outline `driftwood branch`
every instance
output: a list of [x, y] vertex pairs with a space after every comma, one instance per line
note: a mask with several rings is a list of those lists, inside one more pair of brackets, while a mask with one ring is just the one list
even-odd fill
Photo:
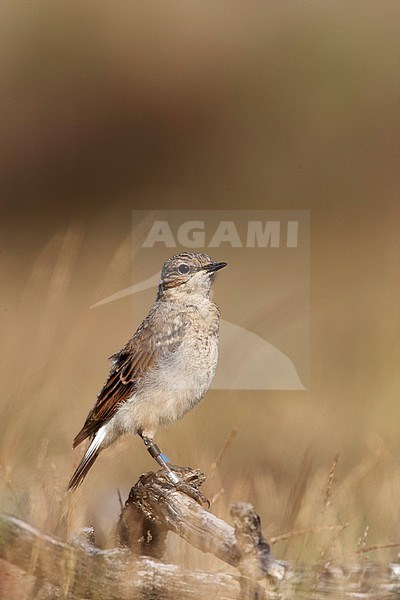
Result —
[[[219, 590], [221, 600], [235, 600], [240, 598], [240, 585], [233, 576], [221, 573], [215, 574], [191, 571], [175, 565], [159, 563], [148, 557], [134, 558], [128, 549], [99, 550], [87, 539], [83, 544], [80, 539], [78, 547], [66, 543], [55, 537], [44, 534], [21, 520], [3, 513], [0, 517], [0, 557], [19, 567], [28, 573], [55, 586], [62, 591], [61, 597], [72, 599], [79, 598], [105, 600], [118, 600], [149, 599], [169, 600], [173, 598], [180, 600], [196, 597], [205, 598]], [[49, 598], [56, 597], [51, 592]], [[192, 596], [195, 589], [197, 596]]]
[[[237, 567], [242, 575], [258, 580], [268, 577], [283, 579], [285, 572], [285, 566], [272, 558], [269, 546], [262, 534], [260, 520], [250, 504], [239, 503], [232, 506], [231, 513], [235, 522], [233, 527], [206, 510], [192, 498], [176, 490], [169, 481], [163, 471], [155, 473], [151, 472], [143, 475], [131, 490], [117, 526], [118, 542], [141, 554], [161, 557], [166, 533], [172, 531], [203, 552], [210, 553], [232, 566]], [[200, 471], [179, 467], [174, 467], [184, 482], [198, 489], [204, 480], [204, 476]]]
[[[67, 542], [41, 532], [18, 518], [0, 513], [0, 557], [36, 578], [38, 591], [34, 597], [43, 600], [76, 600], [80, 599], [115, 600], [190, 600], [216, 597], [220, 600], [263, 600], [274, 598], [291, 598], [299, 588], [309, 597], [348, 592], [362, 592], [366, 598], [387, 597], [381, 594], [400, 594], [400, 569], [397, 564], [377, 565], [373, 563], [343, 567], [319, 565], [306, 569], [300, 565], [297, 569], [275, 560], [261, 531], [260, 519], [251, 505], [242, 503], [233, 504], [231, 511], [233, 527], [206, 510], [194, 500], [171, 486], [163, 472], [144, 474], [131, 491], [116, 527], [118, 545], [109, 551], [96, 548], [93, 528], [82, 529]], [[192, 571], [179, 565], [160, 562], [165, 549], [166, 535], [170, 530], [204, 552], [209, 552], [238, 570], [238, 574]], [[205, 478], [197, 471], [176, 468], [184, 482], [198, 488]], [[279, 588], [279, 594], [265, 587], [265, 580], [274, 581]]]
[[[0, 515], [0, 557], [19, 567], [24, 571], [56, 587], [59, 598], [134, 599], [171, 599], [207, 598], [212, 594], [226, 600], [266, 598], [266, 590], [254, 580], [269, 577], [283, 578], [285, 568], [274, 560], [260, 530], [259, 519], [250, 505], [235, 505], [232, 512], [238, 537], [235, 533], [235, 529], [200, 506], [194, 499], [175, 489], [162, 472], [144, 474], [131, 492], [119, 520], [117, 528], [118, 547], [109, 551], [96, 548], [93, 529], [87, 527], [71, 537], [68, 543], [56, 537], [45, 534], [12, 515]], [[227, 563], [238, 568], [240, 575], [236, 576], [229, 573], [211, 573], [189, 570], [180, 566], [158, 562], [165, 550], [165, 539], [169, 530], [174, 532], [202, 551], [211, 553]], [[199, 472], [189, 469], [176, 468], [184, 483], [198, 489], [205, 477]]]
[[[274, 559], [261, 531], [260, 520], [250, 504], [239, 503], [232, 506], [233, 527], [206, 510], [191, 498], [173, 488], [161, 472], [143, 475], [130, 493], [116, 528], [118, 545], [109, 551], [96, 548], [93, 529], [85, 528], [73, 535], [68, 542], [41, 532], [23, 521], [7, 514], [0, 514], [0, 596], [3, 597], [1, 587], [1, 559], [20, 568], [23, 573], [36, 577], [36, 583], [32, 598], [39, 600], [76, 600], [80, 599], [117, 600], [207, 600], [212, 596], [221, 600], [263, 600], [274, 598], [293, 598], [299, 591], [306, 597], [342, 597], [344, 592], [353, 594], [360, 591], [366, 599], [386, 598], [388, 593], [398, 598], [400, 591], [400, 569], [398, 564], [358, 564], [342, 567], [327, 564], [294, 570]], [[178, 565], [165, 564], [160, 560], [164, 553], [166, 535], [170, 530], [204, 552], [210, 552], [239, 571], [237, 576], [227, 572], [210, 573], [190, 570]], [[204, 479], [199, 471], [175, 468], [185, 483], [198, 488]], [[277, 581], [279, 593], [265, 587], [265, 579]]]

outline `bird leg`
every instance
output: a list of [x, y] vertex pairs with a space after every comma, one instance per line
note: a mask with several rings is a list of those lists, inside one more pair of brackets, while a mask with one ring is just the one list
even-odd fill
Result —
[[151, 438], [147, 437], [141, 433], [139, 433], [149, 453], [156, 461], [166, 472], [168, 478], [172, 484], [176, 485], [181, 482], [180, 478], [173, 472], [169, 466], [169, 461], [166, 456], [154, 442]]
[[165, 471], [168, 479], [176, 488], [178, 490], [188, 495], [200, 504], [205, 504], [210, 506], [208, 499], [197, 489], [189, 484], [184, 482], [170, 467], [168, 458], [166, 456], [154, 442], [151, 438], [143, 434], [143, 432], [138, 432], [144, 443], [149, 453]]

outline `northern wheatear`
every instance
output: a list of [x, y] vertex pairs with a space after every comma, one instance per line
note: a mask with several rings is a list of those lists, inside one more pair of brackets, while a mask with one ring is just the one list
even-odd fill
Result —
[[148, 315], [122, 350], [110, 357], [112, 367], [109, 376], [81, 430], [74, 439], [73, 448], [89, 437], [90, 443], [67, 488], [74, 489], [80, 485], [101, 451], [113, 444], [124, 433], [138, 434], [157, 463], [165, 469], [171, 482], [178, 486], [181, 480], [168, 465], [168, 460], [153, 441], [156, 430], [179, 419], [200, 401], [208, 389], [214, 376], [218, 358], [219, 326], [219, 310], [210, 297], [210, 289], [215, 277], [215, 273], [226, 266], [226, 262], [213, 262], [207, 254], [184, 252], [168, 259], [163, 266], [156, 299]]

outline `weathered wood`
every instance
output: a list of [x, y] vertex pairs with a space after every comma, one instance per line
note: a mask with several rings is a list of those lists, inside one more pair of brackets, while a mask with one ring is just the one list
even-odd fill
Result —
[[270, 547], [265, 538], [261, 530], [261, 523], [259, 515], [255, 512], [252, 505], [248, 503], [237, 503], [232, 505], [231, 510], [231, 514], [234, 520], [235, 537], [237, 541], [236, 545], [239, 550], [240, 558], [237, 566], [242, 575], [252, 579], [259, 580], [268, 576], [280, 580], [285, 577], [286, 567], [280, 562], [275, 560], [271, 553]]
[[[101, 550], [95, 546], [93, 528], [86, 528], [73, 535], [67, 543], [58, 538], [44, 534], [15, 517], [3, 514], [0, 518], [0, 557], [53, 586], [53, 592], [47, 592], [46, 586], [41, 587], [41, 596], [55, 597], [54, 589], [61, 590], [61, 597], [71, 598], [121, 599], [164, 599], [208, 598], [211, 594], [222, 599], [261, 599], [266, 597], [266, 591], [254, 580], [271, 576], [282, 579], [285, 568], [272, 558], [269, 547], [261, 533], [260, 522], [251, 505], [237, 504], [231, 509], [235, 522], [235, 529], [205, 510], [191, 496], [201, 498], [199, 488], [205, 477], [198, 471], [175, 467], [189, 496], [172, 486], [163, 471], [143, 475], [132, 490], [120, 517], [117, 530], [120, 547], [110, 550]], [[241, 577], [222, 573], [214, 574], [188, 570], [176, 565], [169, 565], [151, 560], [163, 556], [167, 531], [173, 531], [204, 552], [209, 552], [231, 565], [238, 567]]]
[[[126, 546], [103, 551], [95, 546], [94, 529], [86, 528], [73, 535], [67, 543], [56, 537], [47, 535], [13, 516], [0, 514], [0, 557], [23, 570], [27, 575], [22, 580], [31, 585], [30, 574], [37, 578], [37, 583], [30, 597], [40, 600], [77, 600], [81, 599], [116, 600], [201, 600], [213, 597], [223, 600], [262, 600], [279, 598], [288, 600], [300, 593], [310, 600], [319, 600], [322, 596], [337, 599], [358, 593], [368, 600], [400, 596], [400, 569], [397, 563], [375, 564], [369, 563], [341, 566], [330, 564], [308, 566], [283, 564], [273, 559], [268, 544], [262, 535], [259, 518], [251, 505], [240, 503], [232, 506], [233, 528], [207, 511], [192, 499], [171, 487], [163, 475], [150, 473], [142, 477], [133, 489], [121, 515], [118, 527], [119, 540]], [[238, 568], [239, 578], [227, 573], [211, 573], [189, 570], [177, 565], [165, 564], [154, 560], [153, 556], [161, 556], [164, 550], [165, 535], [169, 531], [173, 531], [203, 551], [211, 552], [229, 564]], [[182, 469], [181, 476], [187, 484], [199, 486], [204, 478], [199, 472]], [[266, 577], [285, 580], [279, 583], [279, 593], [266, 589], [255, 580]], [[147, 557], [134, 555], [145, 553]]]
[[[135, 558], [128, 549], [101, 550], [92, 545], [91, 530], [75, 539], [76, 547], [57, 538], [43, 533], [19, 519], [8, 514], [0, 514], [0, 557], [19, 567], [25, 571], [60, 588], [65, 598], [79, 598], [105, 600], [183, 600], [217, 597], [221, 600], [244, 600], [239, 580], [231, 574], [190, 571], [179, 566], [157, 562], [150, 558]], [[264, 590], [258, 585], [252, 593], [252, 598], [266, 598]]]
[[[260, 527], [260, 520], [250, 504], [236, 504], [232, 509], [235, 522], [235, 529], [205, 509], [192, 498], [176, 490], [162, 470], [156, 473], [150, 472], [142, 476], [130, 492], [129, 497], [121, 514], [117, 529], [118, 541], [136, 551], [139, 543], [136, 527], [137, 515], [141, 515], [140, 523], [147, 522], [147, 529], [158, 530], [164, 534], [166, 530], [172, 531], [203, 552], [209, 552], [225, 562], [238, 568], [242, 575], [256, 579], [261, 579], [268, 576], [278, 579], [284, 578], [285, 566], [272, 558], [269, 546], [263, 536]], [[173, 469], [177, 472], [184, 483], [198, 489], [205, 477], [200, 471], [174, 466]], [[141, 534], [146, 540], [146, 531], [141, 530]]]

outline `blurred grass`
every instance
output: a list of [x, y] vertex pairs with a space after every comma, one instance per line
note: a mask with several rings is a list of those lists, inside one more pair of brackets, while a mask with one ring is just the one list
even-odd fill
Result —
[[[85, 247], [85, 231], [73, 225], [63, 234], [56, 235], [36, 258], [18, 305], [13, 307], [14, 322], [7, 317], [2, 321], [3, 343], [9, 358], [2, 363], [5, 401], [1, 406], [1, 434], [0, 469], [1, 509], [18, 515], [46, 531], [67, 535], [81, 525], [95, 524], [99, 543], [106, 543], [118, 516], [118, 489], [126, 498], [130, 487], [143, 471], [155, 468], [139, 440], [126, 439], [102, 456], [73, 500], [68, 519], [68, 531], [59, 529], [59, 519], [66, 508], [65, 489], [70, 475], [83, 450], [71, 451], [72, 435], [78, 430], [107, 372], [106, 356], [119, 346], [135, 327], [131, 325], [129, 300], [92, 310], [88, 309], [94, 294], [120, 284], [130, 265], [130, 247], [126, 240], [117, 246], [107, 268], [101, 270], [101, 288], [79, 275], [79, 258]], [[267, 537], [277, 537], [297, 531], [310, 531], [276, 542], [275, 556], [299, 561], [344, 560], [355, 556], [367, 526], [369, 530], [365, 545], [399, 540], [400, 528], [394, 508], [400, 489], [400, 471], [397, 458], [379, 434], [371, 432], [367, 404], [363, 416], [341, 431], [340, 440], [332, 435], [333, 416], [327, 412], [325, 403], [314, 401], [310, 392], [293, 401], [294, 393], [210, 391], [202, 404], [182, 421], [158, 434], [159, 443], [176, 463], [202, 467], [208, 476], [204, 491], [213, 501], [213, 511], [229, 521], [229, 505], [236, 500], [252, 502], [260, 513]], [[170, 558], [178, 556], [192, 566], [211, 568], [216, 561], [185, 546], [183, 542], [170, 538]], [[103, 312], [118, 313], [119, 331], [111, 331]], [[121, 269], [115, 278], [116, 257]]]
[[[107, 357], [121, 347], [139, 324], [153, 299], [152, 291], [90, 310], [98, 300], [132, 284], [131, 212], [132, 208], [311, 209], [311, 388], [305, 392], [209, 392], [203, 402], [183, 420], [157, 436], [159, 444], [176, 463], [201, 467], [208, 476], [204, 492], [215, 499], [213, 510], [228, 521], [231, 501], [251, 501], [260, 515], [267, 538], [309, 530], [275, 542], [274, 555], [300, 561], [357, 560], [359, 547], [400, 540], [397, 508], [400, 489], [399, 366], [398, 119], [398, 2], [358, 3], [304, 1], [300, 3], [256, 2], [129, 3], [119, 10], [110, 4], [41, 2], [35, 4], [4, 2], [0, 21], [4, 94], [1, 115], [1, 173], [3, 180], [0, 320], [2, 353], [0, 365], [0, 507], [54, 533], [65, 506], [64, 490], [82, 450], [71, 451], [71, 444], [108, 373]], [[64, 535], [81, 525], [95, 524], [99, 542], [106, 543], [119, 512], [117, 489], [125, 498], [141, 472], [155, 468], [139, 440], [127, 439], [101, 456], [74, 500]], [[251, 297], [240, 285], [231, 303], [228, 286], [217, 285], [215, 296], [224, 318], [239, 324]], [[213, 558], [202, 555], [170, 536], [169, 558], [195, 567], [222, 568]], [[237, 423], [239, 430], [217, 468], [212, 467]], [[396, 548], [370, 553], [372, 559], [397, 560]], [[257, 282], [257, 264], [250, 264], [248, 279]], [[257, 320], [271, 323], [260, 307]]]

